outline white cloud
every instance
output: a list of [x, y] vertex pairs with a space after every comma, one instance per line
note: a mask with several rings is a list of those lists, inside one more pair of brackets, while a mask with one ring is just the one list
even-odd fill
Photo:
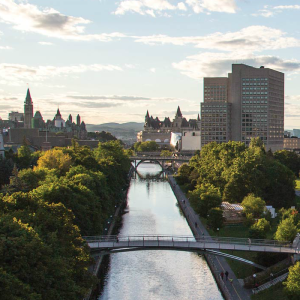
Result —
[[273, 9], [277, 9], [281, 10], [286, 9], [300, 9], [300, 5], [279, 5], [281, 6], [277, 6], [273, 7]]
[[[175, 5], [171, 4], [171, 1], [163, 0], [122, 0], [119, 4], [115, 12], [113, 12], [117, 15], [123, 15], [128, 12], [132, 12], [137, 13], [143, 15], [150, 15], [154, 17], [156, 12], [161, 16], [170, 16], [167, 14], [163, 13], [163, 11], [173, 11], [177, 10], [186, 11], [187, 8], [184, 2], [177, 2]], [[236, 7], [235, 0], [185, 0], [186, 4], [196, 13], [205, 12], [217, 12], [236, 13]]]
[[150, 72], [155, 73], [156, 71], [156, 69], [154, 68], [152, 68], [151, 67]]
[[4, 63], [0, 65], [0, 83], [5, 84], [13, 85], [17, 85], [21, 83], [28, 82], [28, 78], [30, 78], [31, 82], [42, 81], [50, 77], [57, 76], [66, 76], [91, 71], [95, 72], [104, 71], [123, 71], [120, 67], [112, 65], [102, 65], [98, 64], [88, 65], [78, 65], [62, 67], [49, 66], [45, 66], [31, 67], [26, 65], [16, 64], [8, 64]]
[[192, 8], [195, 13], [200, 13], [205, 11], [212, 12], [220, 12], [231, 13], [235, 13], [237, 9], [235, 2], [235, 0], [186, 0], [186, 3]]
[[45, 8], [44, 10], [40, 10], [37, 6], [25, 2], [17, 3], [13, 0], [0, 0], [0, 21], [13, 25], [16, 30], [39, 33], [40, 34], [51, 37], [69, 40], [83, 40], [81, 41], [97, 40], [106, 42], [116, 38], [124, 37], [123, 34], [116, 32], [108, 34], [105, 33], [101, 34], [84, 34], [85, 26], [92, 22], [81, 17], [67, 16], [51, 8]]
[[241, 29], [240, 31], [223, 33], [219, 32], [204, 36], [178, 37], [172, 37], [164, 35], [142, 36], [135, 36], [135, 41], [138, 42], [150, 45], [161, 44], [170, 44], [182, 46], [183, 45], [192, 44], [199, 48], [208, 49], [215, 49], [223, 51], [235, 51], [237, 50], [246, 52], [257, 51], [268, 49], [278, 49], [290, 47], [300, 47], [300, 41], [292, 37], [286, 37], [286, 33], [280, 30], [264, 26], [251, 26]]
[[53, 45], [53, 43], [49, 42], [37, 42], [41, 45], [45, 45], [45, 46], [49, 45]]
[[187, 9], [184, 3], [182, 2], [181, 2], [177, 4], [178, 9], [181, 10], [186, 11]]
[[180, 70], [182, 74], [194, 79], [201, 79], [204, 77], [214, 77], [227, 76], [227, 72], [231, 72], [231, 65], [235, 63], [241, 63], [252, 66], [256, 67], [263, 66], [283, 72], [289, 71], [296, 72], [300, 71], [300, 61], [294, 60], [284, 60], [275, 56], [255, 56], [251, 54], [243, 54], [234, 52], [230, 53], [210, 53], [206, 52], [191, 56], [180, 62], [172, 64], [174, 68]]
[[259, 10], [257, 13], [251, 14], [254, 16], [259, 16], [266, 17], [266, 18], [274, 16], [274, 12], [270, 10], [264, 9], [263, 10]]
[[117, 9], [115, 12], [116, 15], [123, 15], [127, 12], [134, 12], [143, 15], [148, 14], [152, 16], [155, 16], [154, 11], [156, 11], [160, 12], [166, 10], [175, 10], [176, 6], [173, 5], [169, 2], [165, 0], [122, 0]]
[[8, 46], [0, 46], [0, 50], [9, 50], [14, 49], [12, 47]]
[[256, 16], [260, 16], [268, 18], [269, 17], [275, 16], [276, 14], [280, 13], [284, 10], [291, 10], [300, 9], [300, 5], [287, 5], [271, 6], [266, 5], [263, 7], [265, 8], [260, 10], [256, 13], [251, 15]]

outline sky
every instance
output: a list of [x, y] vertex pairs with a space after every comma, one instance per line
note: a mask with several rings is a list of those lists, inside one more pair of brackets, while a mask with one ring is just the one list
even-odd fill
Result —
[[200, 104], [203, 100], [203, 77], [221, 77], [230, 72], [232, 63], [243, 63], [256, 67], [265, 66], [285, 73], [285, 129], [300, 128], [300, 29], [299, 25], [300, 9], [300, 1], [291, 0], [110, 0], [0, 0], [0, 117], [7, 120], [9, 111], [22, 112], [27, 89], [29, 86], [34, 105], [34, 111], [40, 110], [44, 119], [53, 119], [58, 107], [64, 119], [71, 113], [74, 117], [79, 113], [86, 124], [100, 124], [110, 122], [143, 122], [147, 110], [155, 117], [162, 119], [166, 116], [172, 119], [179, 104], [184, 117], [195, 119], [200, 111]]

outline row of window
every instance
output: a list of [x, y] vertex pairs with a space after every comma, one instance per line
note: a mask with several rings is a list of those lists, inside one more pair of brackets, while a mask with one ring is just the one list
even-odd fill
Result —
[[250, 82], [243, 82], [242, 85], [245, 86], [264, 86], [269, 84], [266, 82], [252, 82], [254, 83]]
[[[242, 94], [245, 95], [254, 95], [252, 94], [266, 95], [269, 93], [267, 92], [263, 92], [257, 91], [247, 92], [243, 91]], [[266, 98], [267, 100], [267, 97]]]
[[204, 89], [226, 89], [226, 86], [224, 85], [206, 85], [205, 84]]
[[266, 104], [269, 102], [265, 101], [259, 101], [253, 100], [251, 101], [242, 101], [242, 104]]
[[242, 90], [268, 90], [268, 87], [243, 87]]

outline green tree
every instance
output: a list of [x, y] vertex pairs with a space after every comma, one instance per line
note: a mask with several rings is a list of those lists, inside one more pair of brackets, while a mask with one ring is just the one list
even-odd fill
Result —
[[248, 214], [252, 214], [255, 218], [259, 218], [263, 213], [265, 209], [266, 204], [264, 200], [263, 201], [260, 197], [256, 197], [252, 194], [250, 194], [244, 198], [241, 204], [242, 205], [244, 209], [244, 213], [247, 215]]
[[157, 151], [159, 148], [158, 144], [154, 141], [148, 141], [144, 142], [138, 142], [134, 144], [134, 150], [137, 152], [146, 152]]
[[190, 180], [189, 178], [191, 174], [192, 169], [191, 168], [188, 164], [185, 163], [181, 165], [178, 170], [178, 175], [176, 176], [176, 180], [177, 180], [179, 184], [185, 184], [190, 182]]
[[9, 183], [10, 181], [10, 176], [12, 175], [13, 165], [14, 167], [12, 159], [7, 159], [2, 157], [2, 155], [0, 155], [0, 190], [2, 186]]
[[294, 152], [289, 151], [285, 150], [279, 150], [274, 153], [274, 158], [284, 165], [292, 171], [296, 177], [299, 177], [300, 165], [300, 160], [299, 155]]
[[204, 185], [199, 186], [193, 191], [189, 193], [189, 196], [190, 202], [196, 212], [200, 215], [204, 217], [207, 217], [208, 211], [213, 208], [217, 207], [221, 205], [221, 198], [219, 190], [215, 187], [211, 185], [207, 184], [202, 184]]
[[214, 207], [208, 211], [208, 215], [207, 224], [216, 232], [223, 227], [224, 223], [223, 211], [222, 210], [220, 207]]
[[18, 160], [17, 158], [18, 163], [17, 164], [20, 169], [28, 168], [31, 167], [32, 163], [32, 155], [30, 150], [28, 146], [29, 145], [23, 144], [18, 150], [17, 154]]
[[257, 137], [255, 138], [251, 138], [250, 145], [249, 143], [249, 148], [253, 148], [257, 147], [261, 149], [261, 150], [265, 152], [265, 147], [263, 141], [259, 138], [261, 137]]
[[43, 156], [40, 157], [37, 163], [39, 168], [56, 169], [61, 173], [59, 174], [64, 175], [70, 168], [72, 163], [72, 159], [71, 158], [68, 154], [64, 154], [63, 150], [61, 149], [53, 149], [45, 152]]
[[285, 285], [285, 290], [287, 293], [289, 297], [289, 299], [294, 300], [298, 300], [300, 297], [300, 263], [298, 260], [295, 265], [290, 267], [289, 270], [289, 274], [287, 280], [282, 284]]
[[294, 239], [298, 231], [296, 226], [294, 223], [294, 217], [292, 216], [288, 218], [282, 220], [279, 225], [275, 234], [275, 239], [279, 241], [288, 241], [292, 242]]
[[172, 156], [172, 152], [168, 150], [162, 150], [160, 154], [161, 157], [171, 157]]
[[249, 232], [249, 236], [250, 238], [261, 239], [265, 239], [267, 235], [267, 234], [270, 230], [270, 222], [265, 219], [266, 218], [260, 218], [256, 223], [251, 226]]

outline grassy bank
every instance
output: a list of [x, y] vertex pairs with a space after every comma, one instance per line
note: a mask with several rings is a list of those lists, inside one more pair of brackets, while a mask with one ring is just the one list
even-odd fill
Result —
[[287, 300], [289, 299], [285, 293], [284, 290], [282, 283], [279, 283], [274, 286], [257, 294], [253, 295], [252, 295], [251, 299], [254, 300], [275, 300], [273, 299]]

